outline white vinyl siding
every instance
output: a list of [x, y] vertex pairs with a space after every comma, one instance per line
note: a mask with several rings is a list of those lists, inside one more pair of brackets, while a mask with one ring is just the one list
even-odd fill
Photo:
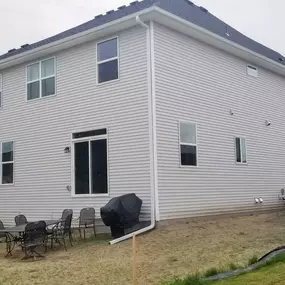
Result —
[[[5, 94], [9, 94], [9, 100], [5, 100], [5, 112], [0, 112], [0, 140], [6, 141], [12, 138], [17, 142], [16, 165], [16, 182], [14, 186], [1, 186], [0, 197], [0, 216], [5, 225], [14, 224], [14, 216], [19, 213], [25, 214], [29, 220], [48, 219], [60, 217], [62, 210], [66, 208], [74, 209], [74, 215], [78, 217], [80, 209], [87, 207], [95, 207], [96, 215], [100, 219], [100, 208], [106, 204], [111, 198], [129, 193], [135, 193], [143, 200], [141, 220], [150, 220], [150, 167], [148, 89], [146, 31], [139, 26], [119, 33], [120, 43], [120, 80], [114, 84], [96, 85], [96, 41], [74, 47], [56, 54], [56, 97], [51, 100], [36, 100], [29, 104], [25, 104], [26, 82], [26, 75], [25, 64], [3, 71], [5, 83]], [[65, 153], [65, 148], [72, 146], [71, 133], [100, 129], [108, 127], [108, 136], [109, 194], [93, 197], [89, 196], [80, 198], [72, 196], [72, 152]]]
[[[155, 55], [156, 97], [158, 175], [159, 212], [162, 219], [219, 214], [227, 212], [237, 212], [284, 207], [284, 203], [278, 200], [278, 195], [285, 184], [285, 150], [284, 146], [285, 132], [284, 110], [285, 98], [285, 78], [258, 67], [259, 73], [257, 79], [249, 76], [245, 73], [246, 62], [158, 24], [154, 24]], [[179, 144], [179, 120], [194, 122], [199, 126], [198, 131], [199, 167], [180, 167]], [[237, 134], [241, 134], [246, 138], [248, 157], [246, 167], [237, 167], [234, 138]], [[262, 205], [254, 203], [254, 197], [262, 197], [264, 201]], [[269, 118], [272, 123], [270, 128], [263, 123]]]

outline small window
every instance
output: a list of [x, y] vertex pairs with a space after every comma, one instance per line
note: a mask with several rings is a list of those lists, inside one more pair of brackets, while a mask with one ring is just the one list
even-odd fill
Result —
[[2, 106], [2, 102], [3, 98], [2, 100], [3, 87], [3, 83], [2, 74], [0, 74], [0, 109]]
[[246, 139], [244, 138], [236, 137], [235, 139], [236, 157], [236, 162], [242, 164], [246, 164], [247, 162], [247, 156]]
[[0, 184], [13, 184], [14, 182], [14, 146], [13, 142], [4, 142], [0, 144], [1, 155], [0, 162], [1, 162], [0, 166], [1, 174], [0, 172], [0, 177], [1, 179]]
[[[97, 134], [96, 131], [84, 132], [80, 134], [87, 134], [88, 132], [88, 137], [82, 136], [78, 136], [73, 133], [74, 153], [74, 195], [108, 194], [108, 178], [107, 155], [107, 136], [105, 131], [103, 131], [107, 129], [100, 129]], [[94, 134], [94, 137], [90, 137], [91, 134]]]
[[27, 66], [27, 100], [31, 100], [48, 96], [55, 95], [55, 80], [56, 82], [55, 73], [55, 58], [44, 60]]
[[180, 122], [180, 156], [181, 166], [197, 166], [197, 128], [196, 124], [184, 122]]
[[106, 82], [118, 79], [119, 77], [119, 69], [118, 48], [118, 40], [119, 39], [115, 38], [97, 44], [97, 82], [100, 83]]
[[247, 65], [247, 74], [254, 77], [258, 77], [258, 71], [257, 67], [251, 65]]

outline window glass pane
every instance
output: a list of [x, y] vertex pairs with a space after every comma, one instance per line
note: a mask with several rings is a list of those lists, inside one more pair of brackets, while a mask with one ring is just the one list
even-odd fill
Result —
[[241, 158], [240, 143], [240, 138], [237, 138], [235, 139], [236, 143], [236, 162], [241, 162]]
[[56, 94], [55, 93], [55, 77], [50, 77], [52, 78], [44, 79], [42, 81], [42, 97], [52, 95]]
[[42, 78], [50, 76], [55, 74], [54, 59], [48, 59], [50, 60], [43, 61], [41, 65], [42, 70], [41, 71], [41, 76]]
[[181, 122], [180, 125], [180, 142], [183, 143], [187, 143], [196, 144], [196, 125], [194, 124], [189, 123], [185, 123]]
[[3, 164], [2, 167], [2, 184], [9, 184], [13, 183], [13, 163], [8, 163], [10, 164]]
[[27, 81], [31, 81], [38, 80], [39, 78], [39, 63], [38, 63], [31, 65], [27, 67]]
[[101, 61], [112, 58], [117, 57], [117, 40], [116, 38], [98, 44], [97, 47], [97, 60], [100, 61]]
[[241, 153], [242, 158], [242, 162], [245, 163], [247, 162], [246, 151], [246, 141], [243, 137], [241, 140], [241, 147], [242, 155]]
[[35, 99], [40, 97], [39, 85], [39, 81], [35, 81], [37, 82], [29, 83], [28, 82], [27, 89], [27, 99], [30, 100]]
[[197, 166], [197, 150], [196, 146], [181, 145], [181, 165], [184, 165]]
[[116, 79], [118, 79], [118, 60], [114, 60], [112, 61], [106, 62], [98, 65], [98, 82], [100, 83]]
[[92, 164], [92, 193], [97, 194], [108, 193], [107, 180], [107, 141], [108, 140], [104, 139], [103, 140], [99, 140], [93, 141], [91, 142], [92, 156], [91, 154]]
[[13, 161], [13, 142], [6, 142], [8, 143], [3, 143], [2, 146], [2, 162], [6, 162]]
[[89, 143], [87, 142], [83, 142], [81, 143], [76, 143], [75, 146], [75, 194], [89, 194]]

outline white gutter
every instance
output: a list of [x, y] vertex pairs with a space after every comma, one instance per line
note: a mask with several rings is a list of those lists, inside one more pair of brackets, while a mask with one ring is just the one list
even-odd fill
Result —
[[153, 70], [154, 64], [154, 55], [153, 48], [154, 50], [153, 29], [153, 22], [150, 23], [150, 27], [141, 21], [139, 14], [136, 17], [136, 22], [144, 28], [146, 29], [147, 50], [148, 58], [148, 89], [149, 115], [150, 153], [150, 172], [151, 180], [150, 184], [151, 200], [151, 224], [147, 227], [114, 240], [110, 241], [111, 246], [112, 245], [141, 234], [151, 230], [155, 228], [155, 223], [156, 209], [158, 209], [157, 192], [157, 180], [156, 145], [156, 129], [155, 110], [154, 90], [154, 74]]

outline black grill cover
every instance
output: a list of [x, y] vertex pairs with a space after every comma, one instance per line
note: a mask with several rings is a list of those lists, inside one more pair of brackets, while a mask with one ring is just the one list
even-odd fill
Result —
[[122, 196], [113, 198], [103, 207], [101, 209], [101, 217], [103, 221], [106, 226], [125, 228], [130, 228], [139, 223], [139, 217], [141, 210], [142, 200], [134, 194], [127, 194]]

